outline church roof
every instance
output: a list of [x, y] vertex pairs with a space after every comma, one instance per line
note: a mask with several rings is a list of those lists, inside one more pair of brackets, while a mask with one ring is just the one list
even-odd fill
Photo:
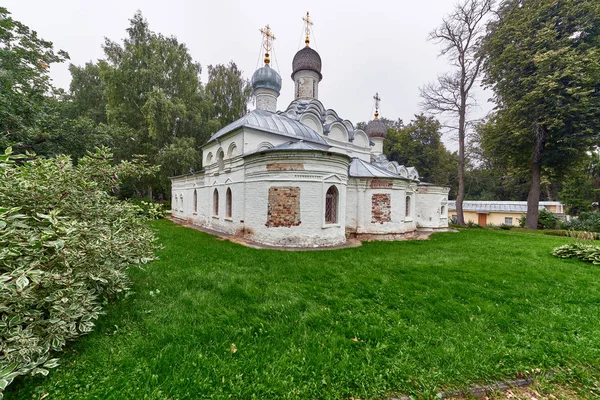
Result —
[[287, 142], [274, 147], [265, 151], [278, 151], [278, 150], [282, 151], [286, 150], [303, 151], [311, 151], [315, 150], [320, 151], [330, 151], [330, 145], [325, 145], [314, 143], [306, 142], [302, 140], [296, 142]]
[[370, 121], [367, 125], [366, 130], [367, 135], [371, 138], [376, 137], [381, 137], [385, 138], [387, 134], [387, 128], [384, 122], [378, 119], [375, 119]]
[[349, 170], [349, 176], [354, 177], [363, 177], [367, 178], [376, 177], [386, 178], [407, 179], [398, 175], [369, 163], [358, 158], [353, 158], [350, 165]]
[[262, 131], [320, 144], [327, 146], [326, 142], [317, 132], [305, 125], [284, 115], [277, 114], [262, 110], [257, 109], [250, 112], [243, 117], [224, 127], [211, 136], [207, 143], [211, 142], [237, 129], [245, 127], [252, 128]]
[[292, 80], [295, 73], [301, 70], [308, 70], [316, 72], [322, 80], [321, 68], [322, 62], [320, 56], [316, 51], [308, 46], [306, 46], [297, 52], [293, 59], [292, 66], [293, 67]]

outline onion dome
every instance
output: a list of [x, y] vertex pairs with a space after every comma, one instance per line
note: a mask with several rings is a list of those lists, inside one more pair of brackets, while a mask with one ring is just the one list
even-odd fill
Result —
[[251, 79], [251, 84], [254, 92], [255, 91], [260, 88], [264, 88], [273, 90], [279, 93], [281, 89], [282, 85], [282, 80], [280, 75], [273, 69], [267, 64], [257, 70], [256, 70]]
[[366, 132], [369, 138], [378, 137], [385, 138], [387, 134], [387, 129], [386, 125], [382, 121], [378, 119], [373, 119], [375, 120], [372, 120], [368, 123], [366, 128]]
[[292, 80], [295, 73], [301, 70], [307, 70], [316, 72], [319, 76], [319, 79], [322, 79], [321, 68], [322, 64], [320, 55], [314, 50], [307, 45], [307, 46], [303, 48], [297, 52], [293, 59], [292, 68], [293, 66]]

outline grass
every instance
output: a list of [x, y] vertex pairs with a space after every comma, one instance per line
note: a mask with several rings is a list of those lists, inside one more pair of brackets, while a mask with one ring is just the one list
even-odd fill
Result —
[[[95, 331], [69, 347], [58, 368], [47, 377], [27, 377], [19, 380], [6, 392], [6, 399], [38, 399], [49, 392], [49, 399], [342, 398], [381, 398], [400, 393], [413, 394], [431, 399], [440, 390], [454, 390], [507, 378], [531, 374], [533, 370], [559, 371], [559, 377], [600, 368], [600, 281], [597, 266], [551, 257], [551, 249], [572, 239], [518, 231], [465, 230], [458, 233], [436, 233], [429, 241], [373, 242], [351, 249], [309, 252], [287, 252], [247, 248], [162, 220], [154, 224], [164, 248], [160, 253], [161, 260], [131, 272], [133, 292], [126, 298], [108, 306]], [[600, 390], [592, 382], [581, 392], [599, 398]]]

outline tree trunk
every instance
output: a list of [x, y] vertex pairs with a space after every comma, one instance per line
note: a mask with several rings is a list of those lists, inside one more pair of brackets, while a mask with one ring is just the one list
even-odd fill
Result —
[[526, 227], [529, 229], [537, 229], [538, 223], [539, 209], [539, 203], [541, 188], [541, 164], [538, 162], [531, 162], [531, 185], [528, 197], [527, 204], [527, 210]]
[[467, 96], [461, 89], [461, 106], [459, 110], [459, 119], [458, 136], [459, 140], [458, 163], [458, 189], [456, 201], [457, 220], [457, 224], [461, 225], [465, 225], [463, 209], [463, 203], [465, 195], [464, 170], [465, 158], [465, 142], [466, 106]]
[[526, 225], [527, 229], [537, 230], [538, 225], [539, 209], [539, 204], [541, 189], [541, 162], [543, 150], [545, 145], [546, 133], [545, 129], [537, 121], [534, 127], [534, 132], [531, 167], [531, 184], [527, 202], [527, 208]]
[[148, 187], [148, 197], [149, 201], [152, 201], [153, 199], [153, 192], [152, 185], [149, 184]]

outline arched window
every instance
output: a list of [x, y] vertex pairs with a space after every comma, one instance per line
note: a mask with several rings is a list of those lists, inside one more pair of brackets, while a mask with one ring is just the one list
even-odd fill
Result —
[[406, 206], [405, 215], [406, 217], [410, 217], [411, 213], [411, 198], [410, 196], [406, 196]]
[[175, 195], [172, 200], [173, 204], [172, 205], [172, 209], [176, 211], [177, 209], [178, 211], [178, 199], [177, 195]]
[[217, 155], [217, 159], [218, 169], [219, 171], [223, 171], [224, 169], [224, 154], [223, 150], [220, 150]]
[[232, 192], [230, 188], [228, 188], [226, 192], [226, 218], [232, 218]]
[[193, 198], [193, 212], [196, 213], [197, 213], [197, 191], [195, 188]]
[[184, 207], [183, 196], [184, 195], [180, 194], [180, 211], [182, 212], [184, 211]]
[[325, 201], [325, 223], [330, 224], [334, 224], [338, 222], [338, 199], [339, 197], [337, 188], [335, 186], [331, 186], [326, 192]]
[[446, 209], [445, 211], [445, 205], [442, 205], [440, 211], [441, 216], [444, 217], [445, 213]]
[[218, 190], [215, 188], [213, 195], [213, 214], [214, 216], [218, 216], [219, 212], [219, 197]]

